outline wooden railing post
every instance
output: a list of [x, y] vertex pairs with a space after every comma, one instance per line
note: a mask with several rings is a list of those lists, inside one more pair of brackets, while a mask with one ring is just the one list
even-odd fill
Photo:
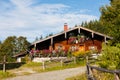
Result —
[[74, 64], [76, 64], [76, 57], [74, 57]]
[[3, 72], [6, 72], [6, 56], [4, 56], [3, 61]]
[[87, 80], [89, 80], [89, 74], [90, 74], [89, 70], [89, 66], [90, 65], [86, 64], [86, 68], [87, 72], [86, 70], [87, 78]]
[[87, 79], [90, 80], [95, 80], [93, 76], [93, 69], [89, 66], [88, 62], [86, 65], [87, 71]]
[[63, 66], [63, 60], [62, 59], [60, 60], [61, 66], [62, 68]]
[[107, 69], [94, 66], [91, 66], [89, 61], [88, 63], [88, 57], [86, 57], [86, 61], [87, 75], [87, 80], [96, 80], [96, 78], [94, 76], [94, 70], [100, 71], [103, 72], [109, 73], [113, 75], [114, 75], [114, 80], [120, 80], [120, 70], [109, 70]]
[[91, 80], [95, 80], [95, 79], [93, 75], [93, 68], [90, 67], [89, 70], [90, 68], [89, 72], [90, 70], [90, 74]]
[[45, 70], [45, 61], [43, 61], [42, 64], [43, 70]]
[[86, 56], [86, 63], [88, 63], [88, 56]]
[[120, 80], [120, 79], [117, 73], [114, 73], [114, 76], [115, 80]]

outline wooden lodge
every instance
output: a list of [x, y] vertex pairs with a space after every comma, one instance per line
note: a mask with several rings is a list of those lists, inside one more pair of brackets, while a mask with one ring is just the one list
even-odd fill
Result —
[[85, 27], [77, 26], [70, 29], [69, 29], [67, 24], [65, 22], [64, 27], [64, 31], [60, 33], [56, 34], [52, 36], [50, 36], [46, 38], [42, 39], [32, 43], [30, 47], [30, 50], [34, 48], [34, 49], [39, 50], [49, 49], [50, 50], [56, 50], [61, 49], [66, 50], [70, 49], [74, 50], [76, 49], [82, 51], [87, 51], [93, 49], [95, 49], [99, 51], [100, 52], [102, 48], [102, 42], [108, 42], [106, 41], [112, 39], [113, 38], [106, 35], [100, 33], [86, 28]]

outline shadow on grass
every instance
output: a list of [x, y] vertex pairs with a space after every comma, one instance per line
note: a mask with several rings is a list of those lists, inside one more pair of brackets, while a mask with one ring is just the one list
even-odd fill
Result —
[[[13, 68], [18, 68], [25, 64], [25, 62], [21, 62], [17, 63], [19, 62], [15, 62], [13, 63], [6, 63], [6, 70], [15, 69]], [[3, 68], [3, 64], [1, 62], [0, 64], [0, 70], [4, 69]]]

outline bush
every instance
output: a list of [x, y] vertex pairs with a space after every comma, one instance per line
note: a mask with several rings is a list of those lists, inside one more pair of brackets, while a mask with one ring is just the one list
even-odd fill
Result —
[[85, 57], [90, 55], [91, 54], [90, 51], [76, 51], [72, 53], [73, 55], [73, 56], [77, 57], [81, 57], [85, 58]]
[[108, 68], [109, 65], [104, 61], [103, 61], [99, 63], [100, 67], [104, 68]]
[[120, 65], [119, 67], [120, 63], [120, 48], [117, 46], [112, 46], [104, 44], [103, 45], [102, 56], [100, 58], [102, 61], [98, 64], [102, 67], [105, 67], [111, 69], [120, 69]]

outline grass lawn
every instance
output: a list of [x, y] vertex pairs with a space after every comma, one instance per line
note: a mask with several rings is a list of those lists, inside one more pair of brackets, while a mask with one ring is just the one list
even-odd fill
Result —
[[28, 62], [29, 63], [22, 65], [24, 66], [19, 67], [22, 69], [26, 68], [33, 69], [33, 71], [40, 72], [44, 72], [48, 71], [59, 70], [63, 69], [72, 68], [83, 66], [85, 65], [85, 61], [82, 60], [82, 61], [77, 62], [76, 64], [73, 62], [71, 62], [67, 64], [62, 64], [62, 66], [60, 62], [45, 62], [45, 70], [43, 70], [43, 68], [42, 63]]
[[83, 75], [78, 75], [65, 79], [68, 80], [87, 80], [86, 75], [87, 74], [81, 74]]
[[[114, 80], [114, 74], [106, 73], [97, 71], [97, 73], [94, 73], [95, 80]], [[87, 77], [85, 73], [81, 75], [77, 75], [66, 79], [67, 80], [87, 80]]]
[[2, 79], [10, 77], [19, 76], [23, 75], [27, 75], [35, 73], [45, 72], [49, 71], [60, 70], [69, 68], [73, 68], [83, 66], [85, 66], [85, 61], [84, 60], [80, 60], [82, 61], [78, 61], [76, 64], [73, 62], [68, 63], [66, 64], [62, 64], [62, 66], [60, 62], [45, 62], [45, 69], [43, 69], [42, 63], [28, 62], [27, 63], [22, 65], [21, 67], [13, 69], [7, 70], [7, 72], [3, 73], [4, 72], [0, 71], [0, 79]]
[[3, 72], [1, 69], [0, 71], [0, 80], [6, 78], [10, 77], [14, 77], [16, 75], [9, 73], [11, 72]]

